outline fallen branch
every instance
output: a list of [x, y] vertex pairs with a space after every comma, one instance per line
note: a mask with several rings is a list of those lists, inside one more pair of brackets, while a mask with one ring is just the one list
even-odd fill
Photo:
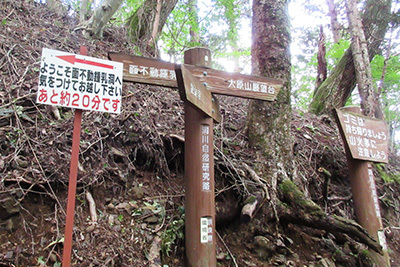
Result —
[[93, 198], [93, 197], [89, 191], [86, 191], [86, 198], [88, 202], [89, 206], [89, 208], [91, 219], [91, 223], [95, 224], [97, 223], [97, 219], [96, 206], [95, 202]]

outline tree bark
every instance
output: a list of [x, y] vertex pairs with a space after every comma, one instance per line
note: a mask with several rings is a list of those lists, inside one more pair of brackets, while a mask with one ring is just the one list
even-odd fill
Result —
[[88, 0], [82, 0], [81, 3], [80, 16], [79, 22], [82, 23], [86, 20], [86, 16], [88, 11]]
[[317, 88], [326, 80], [327, 76], [327, 67], [326, 54], [325, 39], [325, 35], [323, 31], [323, 27], [321, 25], [320, 30], [320, 34], [318, 44], [318, 52], [317, 56], [318, 64], [317, 71], [316, 88]]
[[370, 117], [375, 117], [375, 110], [379, 108], [379, 102], [375, 93], [372, 82], [372, 76], [367, 44], [365, 37], [359, 12], [357, 6], [357, 1], [353, 0], [346, 0], [346, 7], [349, 24], [350, 35], [352, 39], [351, 44], [352, 50], [352, 54], [354, 61], [356, 81], [357, 80], [359, 94], [361, 98], [361, 108], [364, 115]]
[[277, 100], [273, 102], [262, 101], [258, 100], [250, 102], [247, 123], [249, 141], [249, 145], [255, 149], [266, 160], [258, 166], [258, 173], [263, 173], [263, 178], [270, 183], [270, 200], [263, 207], [263, 213], [270, 213], [277, 219], [279, 219], [276, 209], [277, 195], [277, 186], [279, 182], [292, 176], [292, 172], [294, 168], [292, 157], [292, 150], [293, 146], [290, 133], [291, 113], [290, 93], [291, 89], [290, 79], [291, 67], [289, 46], [291, 41], [288, 11], [289, 0], [254, 0], [252, 8], [253, 10], [252, 29], [252, 69], [253, 75], [265, 76], [282, 80], [284, 84], [277, 96]]
[[[332, 109], [342, 107], [346, 102], [350, 96], [355, 86], [356, 82], [355, 70], [353, 60], [352, 51], [350, 47], [345, 53], [336, 66], [332, 70], [330, 74], [323, 84], [314, 92], [313, 98], [309, 108], [310, 112], [317, 114], [331, 114]], [[363, 14], [363, 23], [369, 54], [369, 60], [381, 51], [379, 47], [386, 33], [391, 15], [391, 0], [367, 0], [364, 13]]]
[[335, 0], [326, 0], [328, 6], [330, 19], [331, 19], [331, 26], [333, 37], [334, 44], [339, 42], [341, 38], [340, 29], [341, 28], [339, 23], [338, 21], [336, 7], [334, 1]]
[[279, 169], [291, 170], [291, 165], [292, 147], [291, 143], [290, 132], [291, 113], [290, 92], [291, 85], [290, 80], [291, 67], [289, 46], [290, 42], [290, 28], [288, 14], [288, 0], [269, 1], [255, 0], [253, 3], [253, 18], [252, 27], [253, 31], [252, 50], [252, 74], [280, 79], [284, 81], [284, 85], [280, 91], [275, 102], [257, 101], [250, 102], [248, 121], [248, 128], [249, 142], [251, 146], [260, 148], [264, 155], [273, 161], [270, 166], [266, 166], [267, 171], [262, 173], [272, 174], [270, 172], [277, 174]]
[[129, 34], [133, 42], [138, 48], [140, 53], [146, 56], [158, 57], [157, 45], [156, 44], [158, 37], [162, 30], [163, 26], [164, 26], [169, 15], [175, 7], [177, 0], [153, 0], [149, 1], [143, 1], [142, 5], [130, 16], [128, 20]]
[[124, 0], [104, 0], [100, 6], [95, 10], [93, 14], [89, 20], [82, 23], [84, 30], [84, 34], [88, 37], [92, 37], [101, 38], [103, 35], [103, 30], [106, 25], [111, 18], [121, 5]]

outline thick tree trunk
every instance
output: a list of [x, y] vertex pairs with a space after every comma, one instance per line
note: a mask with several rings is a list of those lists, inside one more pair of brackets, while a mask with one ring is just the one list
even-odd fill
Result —
[[250, 103], [247, 124], [249, 142], [250, 146], [256, 148], [256, 151], [261, 154], [263, 158], [267, 160], [256, 166], [258, 173], [263, 173], [263, 177], [270, 185], [271, 190], [269, 195], [270, 199], [263, 208], [263, 214], [272, 214], [277, 219], [279, 218], [276, 210], [277, 196], [277, 186], [279, 182], [292, 176], [293, 167], [292, 154], [293, 145], [290, 133], [291, 115], [291, 109], [290, 96], [291, 86], [290, 81], [291, 67], [289, 46], [291, 38], [290, 35], [290, 27], [288, 13], [288, 6], [289, 0], [253, 0], [252, 41], [252, 71], [254, 75], [265, 76], [282, 80], [284, 84], [277, 96], [276, 102], [258, 101], [253, 101]]
[[252, 27], [253, 31], [252, 52], [252, 71], [254, 75], [259, 75], [284, 80], [284, 85], [280, 91], [275, 102], [257, 101], [252, 101], [249, 108], [248, 123], [249, 142], [251, 146], [260, 148], [264, 155], [271, 160], [270, 166], [266, 166], [265, 172], [267, 176], [272, 175], [277, 175], [279, 169], [284, 170], [288, 170], [292, 169], [291, 163], [292, 149], [290, 134], [291, 111], [290, 94], [290, 72], [291, 68], [289, 47], [290, 41], [290, 27], [288, 15], [288, 0], [269, 1], [255, 0], [253, 3], [253, 18]]
[[85, 31], [85, 35], [88, 37], [92, 36], [100, 39], [103, 35], [103, 30], [106, 25], [111, 18], [121, 5], [124, 0], [104, 0], [100, 6], [95, 10], [91, 18], [87, 21], [82, 23]]
[[379, 102], [373, 87], [372, 80], [372, 76], [368, 50], [360, 15], [357, 6], [357, 1], [353, 0], [346, 0], [346, 7], [352, 41], [351, 40], [352, 53], [354, 61], [355, 71], [359, 94], [361, 98], [361, 108], [364, 116], [375, 117], [375, 110], [379, 108]]
[[128, 20], [129, 34], [134, 44], [139, 48], [139, 52], [147, 56], [158, 57], [156, 42], [169, 15], [175, 7], [177, 0], [152, 0], [150, 1], [143, 1], [142, 5], [133, 13]]
[[[315, 91], [310, 107], [310, 111], [316, 114], [331, 114], [332, 109], [344, 106], [344, 105], [350, 96], [355, 86], [356, 81], [355, 70], [353, 60], [352, 51], [350, 47], [345, 53], [338, 63], [333, 69], [328, 77], [322, 85]], [[374, 56], [380, 52], [379, 46], [383, 40], [388, 27], [388, 23], [390, 18], [391, 2], [390, 0], [368, 0], [365, 7], [365, 11], [363, 14], [363, 22], [365, 34], [367, 42], [370, 60]]]

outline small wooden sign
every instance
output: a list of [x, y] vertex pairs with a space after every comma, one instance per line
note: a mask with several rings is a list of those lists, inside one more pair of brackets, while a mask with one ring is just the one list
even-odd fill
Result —
[[335, 109], [339, 122], [339, 127], [346, 140], [346, 144], [350, 151], [353, 158], [367, 161], [388, 163], [388, 129], [385, 121], [368, 117], [355, 113], [349, 112], [345, 112], [339, 109]]
[[217, 99], [213, 97], [210, 91], [188, 70], [187, 65], [177, 65], [175, 70], [176, 74], [179, 92], [182, 100], [187, 101], [213, 119], [218, 122], [220, 121], [220, 114]]
[[[256, 76], [220, 71], [208, 68], [187, 65], [186, 68], [205, 85], [207, 89], [213, 93], [217, 94], [270, 101], [274, 101], [283, 83], [279, 80]], [[124, 63], [124, 80], [129, 81], [142, 83], [159, 85], [169, 87], [178, 87], [176, 77], [174, 70], [176, 64], [170, 63], [165, 61], [117, 53], [109, 53], [109, 59]]]

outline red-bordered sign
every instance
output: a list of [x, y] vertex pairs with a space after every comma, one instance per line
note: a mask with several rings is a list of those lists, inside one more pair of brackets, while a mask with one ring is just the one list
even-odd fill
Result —
[[44, 48], [42, 52], [37, 100], [38, 103], [81, 109], [113, 113], [120, 113], [121, 109], [123, 70], [123, 64], [118, 62], [99, 59], [81, 55], [77, 55], [55, 50]]

